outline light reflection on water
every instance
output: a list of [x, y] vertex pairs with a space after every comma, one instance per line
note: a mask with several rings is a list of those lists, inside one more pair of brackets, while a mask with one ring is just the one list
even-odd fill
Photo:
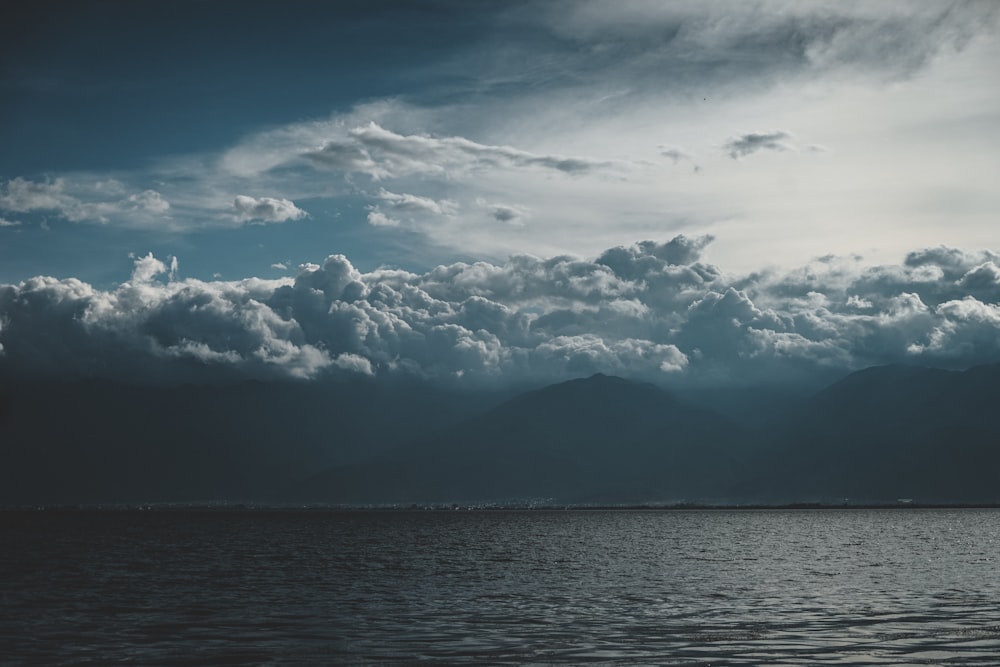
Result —
[[626, 663], [760, 665], [875, 664], [1000, 665], [1000, 510], [899, 510], [745, 511], [643, 511], [3, 513], [0, 517], [0, 654], [17, 663], [255, 664], [436, 662], [525, 663]]

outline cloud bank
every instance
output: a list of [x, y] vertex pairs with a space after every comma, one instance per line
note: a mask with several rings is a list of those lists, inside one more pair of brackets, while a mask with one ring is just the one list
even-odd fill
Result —
[[940, 247], [913, 251], [898, 265], [863, 267], [855, 260], [825, 258], [795, 271], [732, 277], [702, 258], [711, 238], [678, 236], [664, 243], [651, 241], [609, 249], [596, 258], [514, 256], [502, 264], [484, 262], [444, 264], [422, 274], [385, 268], [362, 274], [344, 255], [331, 255], [321, 264], [303, 264], [294, 278], [217, 281], [178, 279], [176, 259], [169, 266], [151, 254], [136, 259], [132, 278], [113, 289], [103, 291], [76, 279], [40, 277], [0, 287], [0, 363], [10, 371], [32, 374], [102, 376], [155, 382], [222, 378], [316, 378], [345, 373], [387, 377], [405, 375], [454, 382], [549, 381], [601, 371], [668, 383], [727, 384], [801, 379], [883, 363], [916, 363], [959, 367], [1000, 360], [1000, 254]]

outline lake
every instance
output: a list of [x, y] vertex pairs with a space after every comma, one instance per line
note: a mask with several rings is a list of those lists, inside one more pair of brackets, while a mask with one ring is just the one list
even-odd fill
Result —
[[0, 664], [106, 664], [116, 662], [153, 665], [472, 663], [481, 664], [876, 665], [1000, 665], [1000, 510], [910, 510], [668, 510], [380, 511], [44, 511], [0, 512]]

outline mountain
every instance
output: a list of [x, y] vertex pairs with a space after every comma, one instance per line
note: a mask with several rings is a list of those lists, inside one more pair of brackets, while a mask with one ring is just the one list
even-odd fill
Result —
[[95, 380], [37, 383], [0, 378], [0, 504], [189, 501], [321, 502], [358, 504], [545, 501], [559, 503], [715, 502], [719, 503], [892, 502], [905, 497], [920, 502], [1000, 502], [1000, 363], [957, 371], [899, 366], [872, 367], [852, 374], [812, 395], [788, 398], [785, 411], [773, 411], [774, 392], [761, 398], [767, 417], [738, 424], [721, 415], [704, 391], [695, 400], [646, 384], [598, 374], [519, 394], [449, 390], [415, 382], [386, 383], [363, 379], [341, 382], [247, 382], [224, 385], [135, 386]]
[[136, 386], [101, 380], [33, 383], [8, 381], [0, 384], [0, 504], [45, 503], [251, 500], [280, 501], [279, 492], [294, 481], [332, 465], [370, 458], [374, 454], [453, 424], [498, 402], [498, 396], [487, 393], [465, 393], [406, 384], [389, 385], [362, 380], [338, 383], [282, 382], [265, 383], [253, 381], [224, 385]]
[[541, 498], [551, 502], [635, 502], [721, 499], [734, 479], [737, 457], [734, 445], [740, 441], [741, 430], [720, 415], [684, 404], [653, 385], [598, 374], [519, 395], [483, 415], [464, 422], [436, 436], [366, 463], [339, 467], [312, 478], [297, 491], [302, 500], [347, 503], [377, 503], [505, 501]]
[[757, 500], [784, 501], [848, 499], [852, 501], [892, 501], [903, 497], [928, 502], [1000, 501], [1000, 423], [996, 413], [1000, 400], [1000, 363], [959, 371], [899, 366], [872, 367], [852, 374], [808, 399], [795, 410], [757, 433], [755, 463], [743, 478], [739, 495]]

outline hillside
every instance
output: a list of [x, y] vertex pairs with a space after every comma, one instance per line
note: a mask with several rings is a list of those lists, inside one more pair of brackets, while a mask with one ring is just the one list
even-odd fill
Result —
[[312, 478], [300, 491], [306, 500], [352, 503], [471, 501], [536, 498], [565, 502], [632, 502], [723, 498], [736, 473], [734, 445], [740, 441], [740, 430], [721, 416], [682, 403], [656, 387], [598, 374], [588, 378], [569, 381], [517, 396], [481, 416], [463, 422], [439, 435], [367, 463], [335, 469]]

